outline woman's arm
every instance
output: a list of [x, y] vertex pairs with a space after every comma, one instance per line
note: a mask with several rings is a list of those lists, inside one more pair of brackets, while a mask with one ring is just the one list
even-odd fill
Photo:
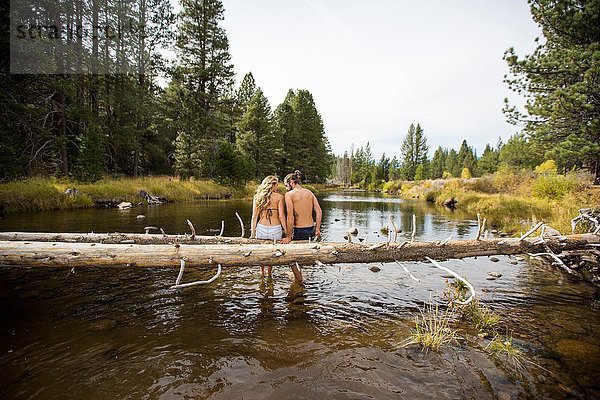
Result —
[[250, 238], [255, 238], [256, 234], [256, 227], [258, 220], [256, 213], [257, 214], [256, 202], [254, 198], [253, 201], [252, 210], [251, 229], [251, 234]]
[[287, 234], [287, 221], [286, 216], [284, 210], [284, 200], [283, 196], [280, 196], [278, 204], [278, 211], [280, 224], [282, 225], [283, 230], [284, 234]]
[[294, 211], [293, 202], [290, 193], [286, 193], [284, 197], [285, 198], [286, 208], [287, 215], [286, 216], [287, 236], [280, 242], [285, 244], [289, 243], [292, 239], [293, 228], [294, 224]]

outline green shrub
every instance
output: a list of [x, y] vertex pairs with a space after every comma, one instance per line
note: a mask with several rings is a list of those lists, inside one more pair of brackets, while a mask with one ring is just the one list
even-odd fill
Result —
[[577, 186], [577, 182], [573, 179], [562, 175], [552, 174], [540, 175], [532, 185], [532, 193], [535, 197], [540, 198], [559, 200], [561, 199]]
[[554, 160], [548, 160], [539, 165], [539, 166], [535, 167], [534, 172], [538, 174], [556, 174], [557, 172], [557, 168], [556, 164]]
[[387, 193], [394, 193], [398, 191], [399, 187], [400, 181], [387, 181], [389, 182], [385, 182], [383, 186], [383, 191]]

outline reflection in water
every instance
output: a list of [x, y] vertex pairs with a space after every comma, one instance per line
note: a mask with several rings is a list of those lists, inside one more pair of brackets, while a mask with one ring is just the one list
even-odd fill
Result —
[[467, 214], [458, 211], [454, 211], [422, 201], [400, 199], [383, 195], [375, 196], [369, 193], [360, 192], [341, 195], [336, 194], [324, 196], [320, 201], [324, 211], [323, 228], [323, 235], [325, 240], [336, 241], [343, 241], [344, 231], [350, 227], [358, 227], [360, 239], [367, 235], [367, 240], [372, 242], [386, 240], [386, 236], [381, 234], [381, 227], [389, 227], [391, 232], [390, 216], [394, 219], [395, 226], [403, 232], [397, 240], [410, 239], [413, 229], [413, 215], [416, 215], [416, 240], [439, 240], [444, 239], [451, 235], [455, 238], [464, 238], [476, 231], [476, 226]]
[[[522, 376], [517, 378], [506, 363], [485, 351], [486, 340], [467, 332], [464, 340], [435, 354], [398, 346], [414, 328], [413, 316], [431, 299], [441, 304], [441, 293], [445, 288], [443, 273], [430, 264], [414, 262], [403, 263], [420, 281], [414, 281], [394, 263], [378, 264], [380, 272], [370, 272], [370, 265], [350, 264], [304, 267], [305, 285], [295, 284], [289, 267], [275, 267], [272, 279], [260, 276], [259, 268], [227, 268], [212, 285], [170, 291], [178, 271], [170, 269], [109, 269], [77, 268], [73, 274], [64, 269], [0, 268], [0, 398], [256, 398], [485, 398], [599, 398], [600, 369], [600, 315], [594, 305], [598, 295], [595, 289], [549, 266], [514, 257], [500, 257], [496, 263], [485, 257], [442, 262], [472, 282], [482, 302], [502, 316], [501, 333], [510, 332], [527, 359]], [[448, 237], [473, 236], [476, 225], [469, 217], [424, 203], [363, 194], [327, 195], [320, 200], [325, 212], [324, 233], [329, 240], [340, 240], [349, 225], [359, 227], [359, 237], [373, 242], [392, 214], [408, 239], [414, 213], [417, 218], [417, 240], [436, 240]], [[170, 232], [184, 232], [178, 221], [189, 216], [199, 231], [226, 222], [230, 235], [240, 235], [234, 212], [248, 211], [241, 217], [249, 218], [249, 202], [211, 203], [207, 205], [168, 205], [146, 210], [148, 224], [171, 227]], [[65, 217], [64, 230], [87, 231], [96, 223], [103, 227], [95, 231], [131, 231], [138, 223], [112, 210], [87, 210], [79, 229], [74, 216]], [[56, 228], [42, 213], [24, 217], [22, 227], [14, 215], [2, 230], [46, 230]], [[207, 280], [215, 271], [189, 268], [184, 280]], [[503, 277], [489, 281], [491, 271], [501, 273]]]

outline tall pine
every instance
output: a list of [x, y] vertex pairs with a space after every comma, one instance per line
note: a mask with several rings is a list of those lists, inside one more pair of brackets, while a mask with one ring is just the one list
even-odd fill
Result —
[[562, 170], [578, 167], [586, 167], [596, 174], [596, 181], [600, 184], [600, 103], [598, 94], [600, 90], [600, 0], [529, 0], [530, 10], [534, 20], [542, 30], [544, 37], [532, 54], [520, 58], [512, 47], [504, 54], [511, 73], [505, 80], [513, 90], [526, 97], [526, 113], [507, 103], [506, 113], [510, 122], [525, 122], [524, 133], [546, 153], [544, 158], [554, 158]]
[[238, 150], [252, 161], [253, 165], [253, 176], [257, 179], [262, 179], [265, 175], [277, 174], [277, 162], [281, 149], [282, 144], [279, 140], [273, 129], [272, 124], [271, 110], [267, 99], [259, 87], [249, 102], [247, 108], [238, 125], [237, 144]]
[[305, 180], [309, 182], [323, 182], [332, 172], [332, 165], [333, 159], [329, 142], [325, 134], [323, 122], [311, 93], [306, 90], [299, 90], [295, 92], [290, 90], [282, 104], [277, 107], [275, 118], [275, 126], [282, 139], [283, 147], [283, 153], [281, 159], [281, 167], [282, 175], [297, 170], [301, 171]]
[[214, 174], [212, 161], [220, 148], [220, 143], [229, 139], [231, 129], [230, 120], [226, 116], [228, 112], [228, 105], [223, 102], [232, 91], [233, 79], [233, 67], [230, 60], [228, 41], [224, 30], [219, 24], [223, 19], [224, 10], [220, 0], [182, 0], [180, 16], [181, 21], [177, 42], [180, 66], [177, 71], [177, 77], [181, 84], [179, 103], [182, 121], [175, 144], [175, 170], [184, 178], [200, 174], [210, 177]]
[[411, 124], [401, 146], [402, 162], [402, 174], [405, 180], [414, 180], [417, 169], [419, 165], [423, 165], [420, 177], [426, 176], [426, 170], [429, 168], [427, 139], [420, 124], [415, 125]]

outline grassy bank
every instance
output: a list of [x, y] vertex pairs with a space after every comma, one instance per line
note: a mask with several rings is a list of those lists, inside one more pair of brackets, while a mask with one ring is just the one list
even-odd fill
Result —
[[[241, 198], [250, 197], [255, 187], [252, 183], [240, 188], [234, 188], [220, 185], [210, 181], [182, 181], [176, 178], [164, 176], [151, 177], [111, 179], [107, 178], [94, 183], [80, 183], [68, 180], [51, 178], [32, 178], [25, 180], [0, 184], [0, 204], [6, 212], [35, 211], [82, 208], [91, 208], [98, 202], [114, 200], [136, 203], [143, 202], [144, 198], [139, 195], [141, 191], [163, 198], [170, 202], [186, 202], [210, 199]], [[76, 188], [78, 194], [72, 195], [64, 193], [69, 188]]]
[[479, 213], [488, 220], [488, 225], [512, 234], [526, 231], [532, 224], [541, 221], [563, 233], [571, 233], [570, 219], [578, 215], [578, 209], [589, 207], [600, 207], [600, 189], [591, 186], [593, 176], [583, 173], [573, 173], [565, 176], [551, 172], [541, 174], [528, 171], [513, 171], [505, 170], [481, 178], [465, 179], [456, 179], [414, 182], [388, 182], [383, 189], [391, 193], [397, 193], [404, 197], [425, 199], [441, 205], [449, 199], [454, 199], [457, 207], [474, 214]]

